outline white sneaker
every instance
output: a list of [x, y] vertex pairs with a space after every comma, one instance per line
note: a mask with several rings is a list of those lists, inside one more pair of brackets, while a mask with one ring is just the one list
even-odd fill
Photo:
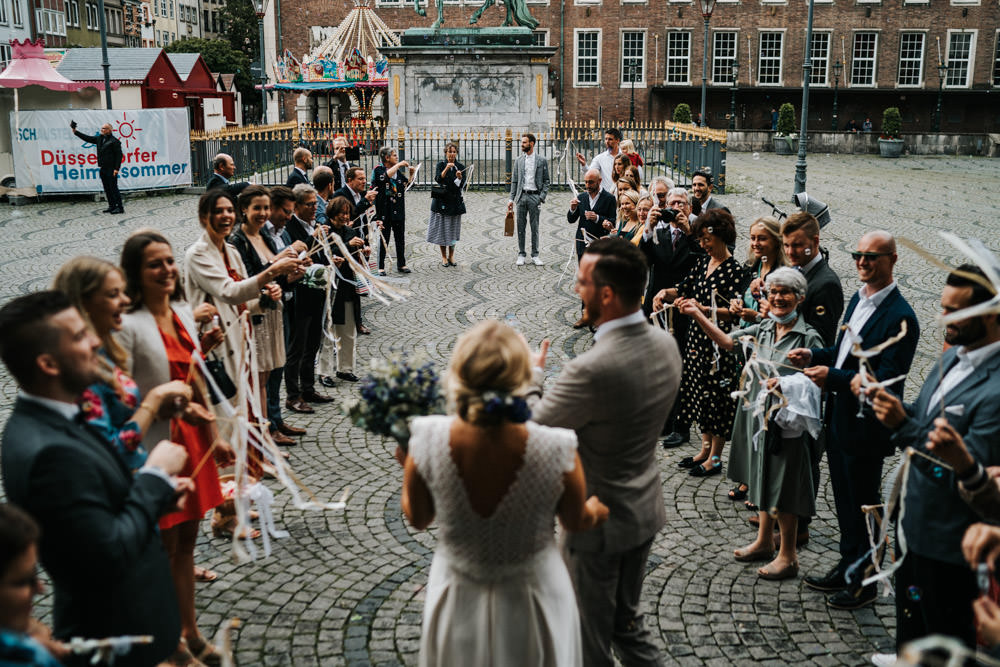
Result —
[[516, 264], [518, 266], [524, 266], [525, 264], [525, 258], [522, 254], [517, 257]]
[[894, 653], [874, 653], [870, 659], [871, 663], [879, 667], [891, 667], [895, 665], [897, 661], [897, 655]]
[[533, 264], [537, 266], [543, 266], [544, 262], [538, 257], [533, 255], [532, 260]]

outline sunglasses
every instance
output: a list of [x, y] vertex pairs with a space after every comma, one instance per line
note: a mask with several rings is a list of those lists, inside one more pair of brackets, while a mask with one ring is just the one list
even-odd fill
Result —
[[876, 259], [885, 256], [889, 256], [893, 253], [885, 252], [851, 252], [850, 254], [853, 260], [857, 262], [862, 260], [866, 258], [869, 259]]

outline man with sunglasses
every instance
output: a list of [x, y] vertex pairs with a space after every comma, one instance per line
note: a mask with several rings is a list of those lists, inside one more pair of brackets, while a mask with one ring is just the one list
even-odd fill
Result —
[[[806, 367], [804, 373], [826, 392], [827, 456], [840, 534], [838, 563], [825, 575], [805, 577], [805, 584], [815, 589], [832, 593], [827, 602], [833, 608], [854, 610], [873, 602], [877, 593], [874, 585], [859, 586], [867, 569], [863, 566], [847, 580], [847, 568], [865, 556], [868, 549], [866, 518], [860, 506], [880, 504], [880, 484], [884, 458], [893, 454], [891, 431], [877, 420], [869, 408], [860, 417], [858, 401], [850, 389], [851, 383], [859, 371], [859, 359], [850, 354], [853, 338], [842, 328], [835, 345], [820, 349], [797, 348], [789, 353], [789, 359], [798, 366]], [[892, 274], [897, 258], [895, 239], [887, 231], [872, 231], [862, 237], [852, 255], [862, 286], [852, 298], [845, 312], [843, 325], [861, 339], [862, 348], [871, 348], [900, 333], [905, 324], [906, 336], [866, 362], [878, 382], [906, 375], [910, 369], [919, 336], [919, 327], [914, 311], [901, 294]], [[902, 397], [903, 382], [888, 389]]]

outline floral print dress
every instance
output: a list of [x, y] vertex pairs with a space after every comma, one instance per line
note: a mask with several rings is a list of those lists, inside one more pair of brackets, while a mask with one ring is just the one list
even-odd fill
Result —
[[99, 352], [113, 370], [114, 377], [120, 387], [120, 391], [109, 382], [103, 381], [93, 384], [84, 391], [78, 403], [82, 413], [88, 424], [103, 435], [119, 453], [129, 468], [134, 471], [141, 467], [146, 461], [147, 453], [141, 445], [143, 435], [136, 422], [131, 419], [140, 403], [140, 391], [133, 379], [111, 361], [110, 356], [102, 348]]

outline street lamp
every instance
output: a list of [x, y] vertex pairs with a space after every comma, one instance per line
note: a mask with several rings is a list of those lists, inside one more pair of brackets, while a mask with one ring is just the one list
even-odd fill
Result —
[[634, 58], [632, 58], [628, 66], [631, 85], [630, 118], [630, 124], [634, 126], [635, 120], [635, 82], [637, 71], [637, 66]]
[[701, 121], [700, 125], [705, 128], [706, 124], [706, 104], [707, 82], [709, 23], [715, 6], [716, 0], [700, 0], [701, 9], [704, 21], [703, 65], [701, 95]]
[[940, 61], [937, 69], [939, 76], [939, 88], [934, 123], [932, 129], [933, 132], [940, 132], [942, 115], [942, 101], [943, 85], [949, 70], [949, 65]]
[[261, 114], [261, 125], [267, 125], [267, 102], [265, 85], [267, 79], [265, 65], [265, 54], [264, 31], [263, 21], [266, 11], [264, 0], [259, 0], [257, 8], [255, 12], [258, 20], [259, 34], [259, 54], [260, 66], [261, 100], [262, 105]]
[[835, 132], [838, 128], [838, 94], [839, 80], [843, 67], [843, 63], [838, 59], [833, 66], [835, 81], [835, 91], [833, 105], [832, 125], [831, 130]]
[[796, 163], [793, 194], [803, 193], [806, 188], [806, 161], [808, 134], [808, 121], [809, 87], [813, 65], [811, 52], [812, 42], [814, 11], [814, 0], [808, 0], [808, 12], [806, 38], [805, 60], [803, 66], [803, 86], [798, 153], [798, 158]]
[[739, 67], [738, 60], [732, 59], [730, 69], [732, 77], [731, 98], [731, 108], [729, 128], [731, 131], [736, 129], [735, 119], [736, 117], [736, 95], [738, 88], [738, 83]]

